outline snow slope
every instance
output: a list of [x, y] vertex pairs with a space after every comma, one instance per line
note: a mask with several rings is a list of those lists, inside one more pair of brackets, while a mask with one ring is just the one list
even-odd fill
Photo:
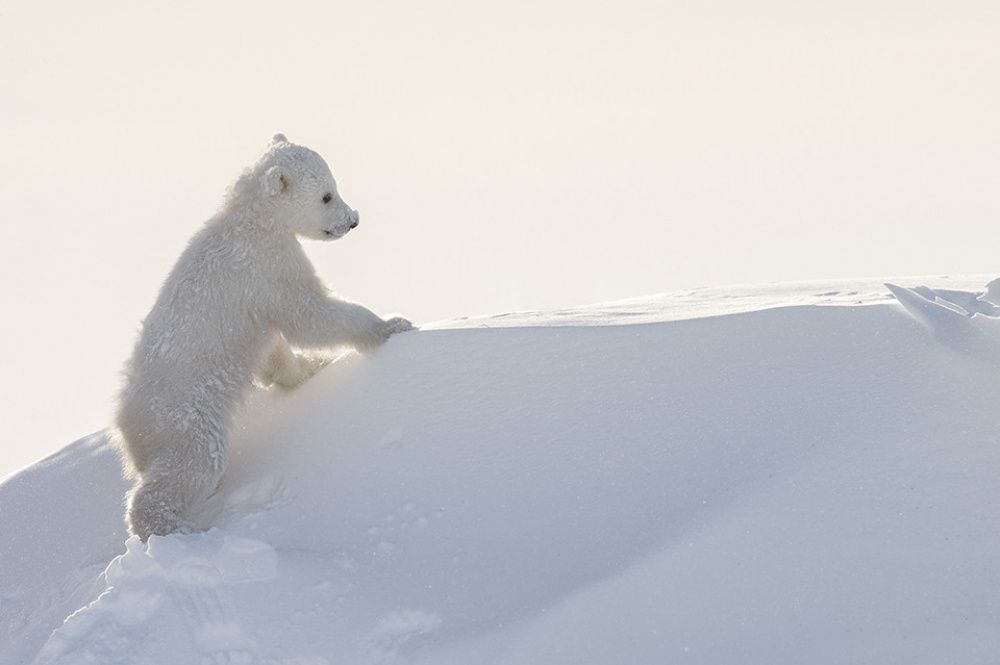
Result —
[[994, 663], [1000, 650], [999, 429], [991, 414], [1000, 400], [1000, 322], [974, 292], [983, 280], [915, 280], [933, 288], [890, 291], [872, 282], [741, 287], [647, 298], [562, 312], [519, 314], [455, 322], [399, 336], [370, 358], [347, 356], [292, 393], [259, 392], [238, 421], [230, 470], [216, 499], [202, 514], [205, 533], [125, 541], [120, 504], [125, 485], [102, 433], [84, 439], [0, 484], [0, 664], [157, 663], [366, 664], [797, 663]]

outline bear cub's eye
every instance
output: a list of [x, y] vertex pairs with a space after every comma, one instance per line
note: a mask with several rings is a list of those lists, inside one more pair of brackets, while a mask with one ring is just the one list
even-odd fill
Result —
[[329, 203], [332, 199], [332, 194], [330, 193], [326, 193], [322, 198], [323, 203], [325, 204]]

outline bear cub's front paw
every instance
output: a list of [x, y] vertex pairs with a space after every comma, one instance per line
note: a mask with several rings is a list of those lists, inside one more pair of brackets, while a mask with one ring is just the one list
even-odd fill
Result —
[[402, 317], [395, 317], [388, 320], [383, 323], [383, 332], [386, 340], [391, 335], [412, 330], [414, 329], [413, 324], [408, 320]]
[[393, 335], [414, 329], [413, 324], [407, 319], [400, 317], [396, 317], [386, 320], [379, 320], [362, 335], [353, 340], [353, 344], [358, 351], [366, 354], [372, 352], [387, 341]]
[[392, 335], [414, 329], [412, 323], [406, 319], [401, 317], [395, 317], [388, 320], [378, 322], [369, 332], [364, 339], [358, 340], [355, 347], [360, 351], [366, 353], [370, 352], [377, 348], [386, 342]]

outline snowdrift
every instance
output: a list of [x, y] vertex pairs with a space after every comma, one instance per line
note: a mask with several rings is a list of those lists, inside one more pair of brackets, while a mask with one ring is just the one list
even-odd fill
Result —
[[726, 663], [989, 663], [1000, 653], [1000, 491], [1000, 435], [991, 414], [1000, 400], [1000, 321], [967, 281], [939, 280], [933, 288], [888, 290], [872, 283], [804, 284], [691, 292], [559, 312], [514, 314], [459, 322], [398, 336], [370, 358], [347, 356], [295, 391], [255, 393], [235, 428], [232, 465], [219, 492], [201, 517], [205, 533], [125, 541], [121, 503], [125, 485], [103, 433], [86, 438], [0, 484], [0, 663], [76, 664], [85, 663], [437, 664]]

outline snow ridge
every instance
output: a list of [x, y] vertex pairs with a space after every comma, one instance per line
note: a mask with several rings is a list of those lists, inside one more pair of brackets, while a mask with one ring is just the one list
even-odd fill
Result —
[[[394, 338], [373, 357], [346, 356], [293, 392], [260, 391], [237, 422], [231, 470], [199, 519], [206, 532], [124, 541], [118, 464], [103, 435], [90, 436], [0, 485], [0, 663], [108, 663], [301, 665], [651, 663], [991, 663], [1000, 647], [996, 621], [1000, 509], [994, 475], [1000, 459], [991, 412], [1000, 397], [1000, 321], [987, 294], [959, 280], [940, 280], [925, 288], [882, 287], [795, 285], [761, 289], [758, 310], [724, 315], [681, 296], [635, 301], [560, 315], [556, 326], [536, 312], [515, 327], [427, 330]], [[752, 301], [752, 288], [732, 293], [740, 311]], [[714, 316], [676, 320], [680, 310]], [[604, 326], [563, 323], [597, 317]]]

